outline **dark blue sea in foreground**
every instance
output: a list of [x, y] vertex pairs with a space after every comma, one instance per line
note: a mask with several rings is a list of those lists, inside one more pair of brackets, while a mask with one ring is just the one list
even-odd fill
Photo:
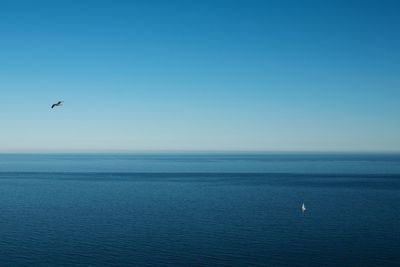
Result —
[[[0, 156], [0, 266], [303, 266], [307, 267], [320, 266], [400, 266], [400, 155], [354, 154], [231, 154], [89, 155], [60, 154], [56, 155], [4, 155]], [[304, 214], [299, 210], [303, 200], [307, 208]]]

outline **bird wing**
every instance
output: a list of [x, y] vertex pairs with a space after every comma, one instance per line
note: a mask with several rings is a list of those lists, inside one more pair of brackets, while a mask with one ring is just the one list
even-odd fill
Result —
[[54, 104], [50, 107], [53, 108], [57, 105], [55, 104]]

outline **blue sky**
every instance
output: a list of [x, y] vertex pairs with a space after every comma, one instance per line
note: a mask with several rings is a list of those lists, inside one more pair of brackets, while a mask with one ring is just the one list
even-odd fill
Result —
[[[226, 151], [400, 151], [400, 34], [400, 3], [396, 1], [146, 1], [17, 1], [0, 1], [0, 152], [127, 151], [182, 151], [201, 150]], [[52, 110], [48, 107], [56, 100], [65, 100], [63, 108]]]

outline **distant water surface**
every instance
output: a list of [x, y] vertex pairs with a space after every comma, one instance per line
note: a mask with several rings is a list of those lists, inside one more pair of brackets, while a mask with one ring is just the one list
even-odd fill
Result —
[[[62, 154], [44, 155], [0, 154], [0, 266], [244, 266], [400, 266], [400, 155], [390, 154], [165, 154], [128, 155]], [[299, 210], [303, 200], [308, 210], [304, 214]]]
[[0, 154], [0, 172], [20, 171], [43, 172], [193, 172], [242, 172], [261, 173], [259, 172], [301, 173], [400, 173], [400, 154], [272, 154], [202, 154], [195, 154]]

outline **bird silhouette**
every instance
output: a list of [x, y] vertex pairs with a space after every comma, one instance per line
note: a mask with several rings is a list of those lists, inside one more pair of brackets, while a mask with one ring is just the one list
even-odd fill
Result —
[[61, 106], [63, 102], [64, 101], [58, 101], [58, 102], [53, 104], [51, 107], [52, 109], [57, 106]]

